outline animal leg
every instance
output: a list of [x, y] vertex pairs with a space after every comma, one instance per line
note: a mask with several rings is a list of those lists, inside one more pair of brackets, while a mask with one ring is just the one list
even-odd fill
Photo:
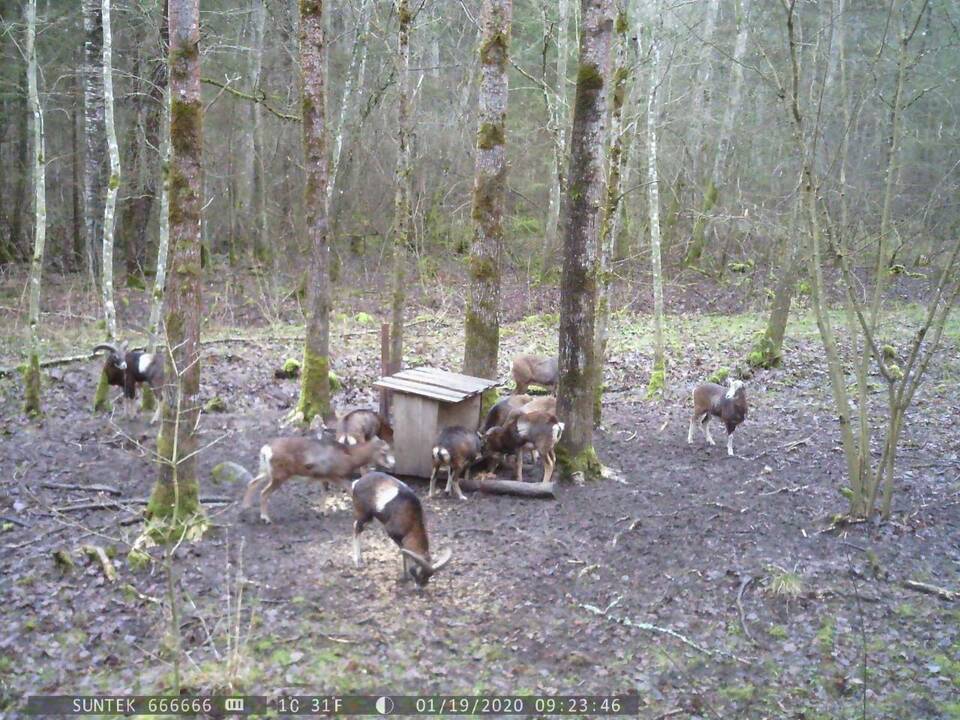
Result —
[[270, 494], [271, 494], [279, 487], [280, 483], [276, 482], [275, 478], [271, 477], [269, 482], [263, 489], [260, 494], [260, 516], [262, 521], [269, 525], [272, 521], [268, 513], [268, 499]]
[[715, 445], [716, 444], [711, 434], [709, 425], [710, 421], [710, 416], [708, 413], [701, 422], [701, 430], [703, 433], [707, 443], [711, 445]]
[[[460, 485], [459, 481], [455, 475], [454, 482], [454, 490], [457, 498], [461, 500], [467, 500], [467, 498], [462, 491]], [[465, 471], [465, 478], [469, 481], [469, 467], [467, 467]]]
[[401, 561], [401, 570], [400, 575], [398, 579], [399, 582], [404, 583], [410, 580], [411, 578], [409, 571], [409, 564], [410, 560], [407, 556], [401, 553], [400, 557]]
[[692, 416], [690, 420], [689, 425], [687, 439], [687, 444], [692, 444], [694, 440], [695, 420], [695, 416]]
[[548, 484], [553, 474], [554, 464], [553, 452], [551, 451], [542, 454], [543, 460], [543, 471], [542, 484]]
[[430, 484], [429, 488], [428, 497], [432, 498], [435, 494], [436, 482], [436, 478], [438, 471], [438, 467], [434, 466], [430, 479]]
[[447, 465], [447, 483], [444, 491], [446, 495], [450, 496], [452, 491], [454, 474], [453, 473], [452, 465]]
[[353, 556], [355, 567], [359, 569], [362, 565], [361, 556], [360, 535], [363, 529], [363, 523], [357, 519], [354, 524], [353, 547]]
[[733, 448], [732, 437], [733, 439], [733, 433], [728, 431], [727, 446], [727, 455], [733, 457], [735, 454]]
[[151, 425], [156, 423], [160, 419], [162, 411], [162, 402], [158, 401], [154, 414], [151, 419], [150, 422]]
[[249, 508], [252, 503], [254, 493], [263, 480], [267, 479], [267, 475], [264, 473], [260, 473], [249, 482], [241, 504], [241, 510]]

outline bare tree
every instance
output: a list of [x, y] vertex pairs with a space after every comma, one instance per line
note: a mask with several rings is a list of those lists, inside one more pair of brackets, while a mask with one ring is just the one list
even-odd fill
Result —
[[102, 0], [101, 12], [102, 16], [103, 53], [102, 60], [104, 103], [104, 123], [109, 154], [110, 172], [104, 209], [102, 249], [103, 255], [101, 285], [108, 341], [113, 341], [117, 336], [117, 325], [113, 281], [113, 259], [116, 204], [121, 178], [121, 171], [114, 112], [112, 56], [111, 0]]
[[168, 0], [169, 47], [169, 82], [171, 97], [171, 158], [169, 170], [169, 223], [172, 254], [166, 299], [165, 326], [167, 346], [163, 423], [157, 442], [157, 451], [160, 459], [159, 472], [148, 506], [148, 514], [155, 519], [171, 519], [174, 524], [186, 521], [200, 510], [196, 462], [199, 415], [201, 288], [201, 246], [200, 223], [203, 204], [202, 166], [203, 116], [200, 87], [199, 0]]
[[564, 476], [579, 473], [591, 478], [599, 476], [600, 465], [592, 444], [595, 365], [594, 335], [599, 223], [603, 192], [602, 161], [607, 122], [606, 101], [607, 79], [613, 23], [611, 0], [581, 0], [582, 27], [569, 170], [569, 183], [564, 202], [565, 233], [560, 315], [558, 413], [567, 425], [557, 450], [557, 457]]
[[557, 0], [558, 18], [556, 29], [557, 37], [556, 82], [552, 94], [544, 86], [544, 95], [547, 102], [548, 125], [552, 138], [553, 162], [542, 266], [545, 269], [554, 266], [554, 257], [558, 243], [558, 234], [562, 194], [565, 190], [566, 182], [564, 163], [566, 162], [567, 136], [569, 125], [569, 110], [567, 98], [568, 27], [569, 23], [568, 14], [569, 0]]
[[84, 130], [86, 151], [84, 170], [84, 202], [85, 240], [88, 272], [92, 287], [96, 286], [98, 275], [96, 245], [102, 238], [102, 211], [105, 201], [105, 165], [107, 153], [105, 130], [105, 116], [102, 59], [103, 61], [102, 0], [82, 0], [84, 35]]
[[595, 391], [594, 410], [594, 423], [600, 425], [602, 413], [603, 369], [605, 363], [610, 311], [610, 291], [613, 275], [612, 270], [616, 221], [621, 197], [621, 176], [623, 169], [624, 128], [623, 117], [629, 78], [628, 49], [630, 26], [626, 7], [621, 5], [618, 9], [615, 25], [616, 39], [616, 51], [611, 102], [609, 140], [606, 159], [606, 180], [600, 224], [600, 257], [597, 287], [597, 315], [594, 344], [596, 354], [594, 387]]
[[408, 0], [395, 0], [398, 19], [398, 42], [397, 59], [399, 80], [398, 85], [398, 149], [395, 176], [395, 209], [393, 235], [393, 279], [391, 313], [391, 364], [393, 371], [401, 370], [403, 343], [403, 317], [405, 302], [405, 270], [413, 225], [411, 196], [411, 142], [412, 130], [411, 111], [412, 95], [410, 81], [410, 33], [413, 17]]
[[748, 29], [749, 0], [735, 0], [737, 23], [737, 33], [733, 56], [731, 85], [718, 136], [712, 172], [706, 182], [701, 209], [693, 228], [691, 242], [683, 262], [688, 265], [695, 265], [699, 263], [706, 245], [710, 215], [718, 200], [725, 181], [726, 169], [730, 151], [735, 119], [740, 110], [740, 102], [743, 84], [743, 60], [747, 49]]
[[660, 23], [656, 23], [652, 29], [651, 48], [650, 81], [647, 103], [647, 175], [650, 229], [651, 265], [654, 299], [654, 358], [647, 392], [648, 398], [658, 393], [662, 394], [666, 384], [666, 357], [664, 343], [664, 314], [661, 254], [661, 235], [659, 201], [659, 176], [657, 154], [658, 111], [659, 87], [662, 81], [658, 76], [660, 69]]
[[464, 373], [487, 378], [496, 378], [499, 341], [501, 258], [503, 238], [502, 222], [507, 172], [506, 145], [506, 121], [508, 94], [507, 68], [512, 14], [512, 0], [484, 0], [482, 20], [482, 35], [479, 52], [480, 62], [479, 117], [476, 145], [473, 199], [474, 238], [470, 262], [471, 288], [465, 323]]
[[33, 118], [33, 142], [32, 146], [34, 162], [33, 168], [34, 188], [34, 246], [30, 274], [29, 319], [31, 338], [31, 347], [25, 374], [25, 413], [35, 416], [41, 414], [41, 378], [39, 361], [40, 349], [39, 327], [40, 319], [40, 295], [46, 232], [46, 194], [45, 190], [46, 170], [44, 119], [39, 97], [37, 81], [36, 30], [36, 0], [28, 0], [25, 6], [25, 18], [26, 28], [25, 51], [27, 62], [28, 101]]
[[302, 0], [300, 4], [300, 53], [304, 155], [306, 172], [304, 203], [307, 230], [312, 254], [309, 272], [307, 330], [305, 343], [300, 394], [297, 412], [308, 424], [316, 414], [329, 420], [330, 412], [329, 358], [329, 330], [330, 296], [327, 200], [328, 166], [325, 115], [326, 50], [324, 44], [324, 15], [323, 0]]
[[[250, 106], [252, 152], [249, 159], [250, 167], [250, 201], [247, 206], [252, 212], [250, 223], [252, 231], [254, 257], [261, 262], [268, 261], [272, 253], [267, 238], [266, 197], [266, 185], [264, 156], [266, 151], [264, 141], [262, 104], [254, 101]], [[265, 0], [252, 0], [252, 14], [253, 36], [251, 47], [250, 67], [251, 85], [255, 94], [261, 92], [265, 35], [266, 11]]]

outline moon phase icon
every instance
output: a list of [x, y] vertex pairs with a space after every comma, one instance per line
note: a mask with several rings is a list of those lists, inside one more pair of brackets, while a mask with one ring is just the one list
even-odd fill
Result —
[[377, 699], [376, 704], [376, 710], [383, 715], [390, 714], [394, 709], [394, 703], [390, 697], [382, 696]]

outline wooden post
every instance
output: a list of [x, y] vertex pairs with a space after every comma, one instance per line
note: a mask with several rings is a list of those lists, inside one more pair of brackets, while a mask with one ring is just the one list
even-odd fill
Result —
[[[390, 323], [381, 323], [381, 376], [386, 376], [391, 374], [390, 359]], [[380, 388], [379, 411], [382, 417], [389, 418], [390, 400], [389, 391], [385, 388]]]

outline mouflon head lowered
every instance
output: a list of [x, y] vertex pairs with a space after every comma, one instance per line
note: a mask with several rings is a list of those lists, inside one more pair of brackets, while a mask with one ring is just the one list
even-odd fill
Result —
[[734, 455], [732, 440], [734, 431], [746, 418], [748, 411], [748, 405], [745, 385], [742, 381], [730, 378], [726, 387], [713, 383], [704, 383], [696, 387], [693, 392], [693, 408], [688, 431], [688, 444], [693, 442], [695, 426], [699, 426], [707, 442], [715, 446], [709, 427], [710, 417], [717, 417], [723, 422], [728, 434], [727, 449], [729, 457]]

